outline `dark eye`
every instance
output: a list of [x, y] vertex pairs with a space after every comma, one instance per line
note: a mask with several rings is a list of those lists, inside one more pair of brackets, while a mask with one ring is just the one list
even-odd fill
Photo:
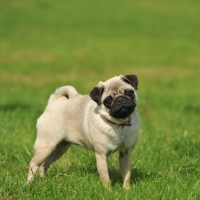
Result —
[[103, 102], [106, 107], [110, 108], [112, 101], [112, 97], [110, 96], [108, 97], [106, 97], [104, 101], [105, 102]]
[[125, 90], [125, 95], [126, 95], [131, 98], [135, 97], [134, 96], [134, 91], [132, 90]]

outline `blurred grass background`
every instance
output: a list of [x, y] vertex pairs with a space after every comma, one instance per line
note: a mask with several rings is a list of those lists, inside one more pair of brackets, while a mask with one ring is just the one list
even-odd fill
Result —
[[141, 86], [148, 79], [171, 77], [175, 79], [191, 76], [198, 79], [199, 75], [200, 53], [200, 42], [199, 1], [159, 1], [155, 0], [151, 1], [103, 1], [81, 1], [77, 0], [73, 1], [62, 1], [56, 2], [49, 0], [28, 1], [20, 0], [2, 0], [0, 8], [0, 71], [1, 89], [7, 92], [7, 84], [12, 84], [10, 90], [14, 90], [21, 84], [26, 83], [22, 86], [32, 87], [36, 90], [49, 84], [54, 88], [64, 84], [73, 84], [82, 92], [87, 92], [100, 80], [105, 80], [113, 75], [124, 74], [137, 73], [141, 80]]
[[[38, 117], [44, 109], [50, 94], [58, 87], [69, 84], [75, 86], [80, 93], [88, 93], [99, 82], [120, 74], [137, 74], [139, 78], [139, 108], [142, 120], [141, 136], [133, 156], [133, 182], [136, 186], [126, 193], [126, 198], [131, 199], [135, 195], [136, 199], [177, 199], [199, 199], [199, 170], [200, 140], [199, 136], [200, 128], [199, 122], [200, 104], [199, 82], [200, 70], [200, 1], [194, 0], [161, 1], [155, 0], [149, 1], [145, 0], [137, 1], [127, 0], [123, 1], [77, 0], [60, 1], [56, 2], [52, 0], [0, 0], [0, 7], [0, 144], [1, 192], [2, 199], [31, 199], [36, 192], [38, 199], [42, 199], [39, 189], [27, 188], [23, 185], [26, 178], [27, 165], [33, 153], [33, 145], [36, 133], [35, 124]], [[66, 157], [56, 164], [62, 169], [66, 166], [73, 166], [74, 152], [81, 160], [76, 162], [75, 172], [80, 168], [79, 175], [73, 175], [73, 168], [69, 180], [69, 184], [74, 185], [83, 193], [82, 184], [91, 189], [86, 199], [92, 199], [92, 191], [97, 197], [101, 194], [101, 198], [111, 199], [124, 198], [125, 192], [119, 189], [117, 170], [110, 173], [114, 176], [116, 190], [112, 193], [102, 192], [99, 185], [95, 185], [99, 175], [90, 173], [95, 171], [93, 155], [86, 153], [79, 157], [83, 150], [71, 149]], [[87, 185], [87, 180], [83, 179], [80, 188], [72, 180], [77, 180], [82, 173], [86, 176], [94, 178], [91, 185]], [[47, 178], [47, 182], [40, 183], [46, 192], [50, 189], [55, 192], [48, 194], [56, 198], [56, 186], [49, 183]], [[70, 198], [82, 199], [82, 195], [76, 196], [68, 187]], [[88, 173], [81, 168], [82, 165], [87, 169], [88, 165], [92, 165]], [[112, 165], [112, 169], [118, 166], [115, 156]], [[57, 183], [60, 188], [62, 181], [63, 173]], [[56, 173], [51, 175], [57, 180]], [[98, 188], [93, 190], [93, 186]]]

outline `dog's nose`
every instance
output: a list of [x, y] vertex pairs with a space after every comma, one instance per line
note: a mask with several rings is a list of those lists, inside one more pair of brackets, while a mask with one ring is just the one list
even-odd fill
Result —
[[119, 118], [124, 118], [129, 116], [134, 110], [136, 106], [136, 104], [132, 101], [134, 100], [132, 100], [127, 97], [127, 98], [123, 96], [121, 96], [117, 98], [114, 103], [110, 110], [110, 113], [109, 114], [114, 117]]
[[123, 97], [120, 97], [116, 99], [117, 104], [118, 103], [121, 103], [125, 101]]
[[123, 106], [130, 106], [131, 102], [130, 100], [123, 97], [120, 97], [116, 99], [116, 103], [117, 103]]

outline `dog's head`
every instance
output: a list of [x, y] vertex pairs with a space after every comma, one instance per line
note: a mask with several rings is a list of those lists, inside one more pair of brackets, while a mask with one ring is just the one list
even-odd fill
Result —
[[97, 103], [101, 110], [103, 110], [109, 114], [112, 118], [123, 119], [127, 119], [134, 111], [136, 107], [137, 103], [137, 96], [136, 91], [138, 88], [138, 77], [135, 75], [121, 75], [110, 79], [105, 82], [99, 82], [99, 84], [90, 92], [90, 96], [92, 100], [93, 100]]

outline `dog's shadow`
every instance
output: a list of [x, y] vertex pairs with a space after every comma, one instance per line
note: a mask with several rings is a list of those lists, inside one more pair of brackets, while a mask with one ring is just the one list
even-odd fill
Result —
[[[140, 182], [144, 180], [153, 180], [160, 177], [160, 174], [156, 173], [145, 172], [140, 170], [136, 168], [133, 168], [131, 174], [131, 184], [137, 185]], [[112, 184], [112, 186], [119, 185], [123, 184], [122, 183], [122, 178], [120, 173], [120, 169], [118, 168], [113, 168], [109, 167], [109, 174]], [[93, 166], [94, 162], [91, 166], [91, 164], [87, 164], [87, 166], [83, 167], [85, 168], [80, 170], [86, 170], [87, 168], [87, 173], [94, 174], [97, 176], [99, 176], [99, 175], [97, 171], [96, 167]]]
[[[138, 168], [133, 168], [131, 174], [131, 184], [137, 185], [140, 182], [144, 180], [152, 180], [159, 177], [160, 175], [158, 174], [146, 172], [136, 169]], [[122, 179], [119, 169], [109, 169], [109, 172], [110, 178], [112, 181], [112, 185], [115, 186], [115, 185], [122, 184]]]

